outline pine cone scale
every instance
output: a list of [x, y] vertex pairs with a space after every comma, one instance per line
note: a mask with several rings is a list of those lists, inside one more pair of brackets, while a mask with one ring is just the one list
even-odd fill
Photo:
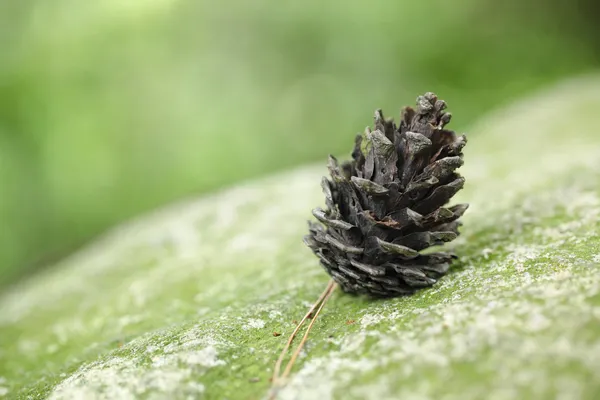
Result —
[[385, 267], [380, 266], [376, 265], [370, 265], [358, 262], [359, 261], [354, 260], [350, 260], [351, 265], [363, 272], [364, 272], [372, 276], [383, 276], [387, 273]]

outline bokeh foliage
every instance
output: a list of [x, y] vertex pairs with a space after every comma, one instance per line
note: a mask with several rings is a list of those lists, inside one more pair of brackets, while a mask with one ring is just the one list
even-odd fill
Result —
[[348, 151], [352, 136], [369, 123], [374, 107], [395, 110], [425, 90], [435, 90], [453, 106], [455, 129], [461, 130], [482, 113], [557, 78], [594, 68], [599, 63], [592, 20], [582, 4], [556, 1], [417, 1], [327, 2], [308, 0], [302, 2], [157, 0], [148, 1], [6, 0], [0, 3], [0, 182], [0, 286], [9, 283], [24, 272], [64, 254], [114, 223], [178, 198], [227, 185], [235, 181]]

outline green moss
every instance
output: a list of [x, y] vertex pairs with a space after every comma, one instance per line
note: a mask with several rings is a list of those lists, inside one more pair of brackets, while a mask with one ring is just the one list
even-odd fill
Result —
[[[470, 130], [464, 172], [468, 182], [458, 201], [471, 202], [461, 237], [451, 245], [461, 257], [451, 274], [433, 288], [408, 297], [379, 301], [335, 293], [317, 324], [288, 386], [279, 393], [280, 398], [457, 398], [593, 398], [600, 388], [600, 327], [600, 156], [600, 139], [590, 127], [598, 126], [600, 119], [594, 111], [600, 104], [600, 79], [589, 77], [567, 83], [491, 116]], [[329, 280], [301, 240], [311, 208], [322, 203], [319, 181], [326, 168], [319, 166], [292, 171], [167, 209], [119, 228], [84, 250], [0, 297], [0, 386], [14, 398], [169, 398], [260, 399], [267, 394], [271, 367], [295, 323]]]

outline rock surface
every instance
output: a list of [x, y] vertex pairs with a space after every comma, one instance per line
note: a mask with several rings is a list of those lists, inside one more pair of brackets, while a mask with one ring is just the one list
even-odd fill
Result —
[[[318, 321], [288, 386], [279, 393], [279, 399], [434, 399], [593, 398], [600, 390], [600, 109], [600, 77], [582, 77], [519, 102], [491, 116], [469, 130], [463, 169], [468, 182], [456, 201], [470, 202], [460, 238], [451, 245], [461, 257], [451, 273], [434, 287], [409, 297], [377, 302], [336, 292]], [[267, 394], [272, 365], [294, 325], [329, 280], [301, 239], [313, 207], [323, 203], [319, 182], [326, 171], [324, 163], [253, 182], [205, 198], [176, 205], [116, 229], [89, 247], [0, 296], [0, 395], [7, 398], [98, 399], [261, 399]]]

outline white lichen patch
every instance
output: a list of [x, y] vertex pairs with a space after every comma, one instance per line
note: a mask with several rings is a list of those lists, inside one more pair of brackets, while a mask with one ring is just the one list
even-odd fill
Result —
[[360, 321], [360, 326], [365, 327], [378, 324], [383, 318], [381, 315], [375, 314], [367, 314], [362, 317]]
[[9, 392], [9, 389], [3, 385], [6, 384], [6, 380], [5, 378], [0, 376], [0, 397], [6, 396]]
[[258, 319], [250, 318], [247, 322], [243, 327], [244, 330], [253, 329], [261, 329], [265, 327], [265, 321]]
[[[470, 202], [461, 237], [451, 245], [461, 257], [457, 269], [434, 287], [407, 298], [368, 303], [335, 295], [318, 321], [288, 386], [279, 393], [281, 399], [388, 399], [392, 398], [433, 399], [591, 398], [600, 388], [600, 266], [599, 224], [600, 214], [600, 138], [588, 127], [600, 125], [600, 79], [582, 79], [523, 102], [471, 129], [463, 170], [468, 182], [457, 201]], [[266, 395], [269, 373], [286, 337], [321, 291], [327, 279], [315, 258], [301, 242], [312, 208], [323, 203], [318, 182], [327, 169], [322, 165], [285, 173], [181, 204], [126, 224], [54, 267], [0, 296], [0, 337], [10, 339], [0, 346], [0, 373], [8, 379], [0, 383], [10, 396], [57, 399], [98, 398], [115, 399], [260, 398]], [[351, 315], [357, 323], [345, 323]]]
[[123, 346], [115, 355], [84, 365], [57, 385], [49, 397], [51, 399], [134, 399], [150, 394], [155, 398], [198, 398], [205, 390], [205, 384], [201, 382], [201, 377], [211, 368], [223, 366], [227, 363], [218, 357], [218, 347], [226, 346], [226, 343], [213, 338], [200, 331], [198, 327], [194, 327], [173, 338], [166, 346], [159, 335], [150, 335], [133, 341]]

